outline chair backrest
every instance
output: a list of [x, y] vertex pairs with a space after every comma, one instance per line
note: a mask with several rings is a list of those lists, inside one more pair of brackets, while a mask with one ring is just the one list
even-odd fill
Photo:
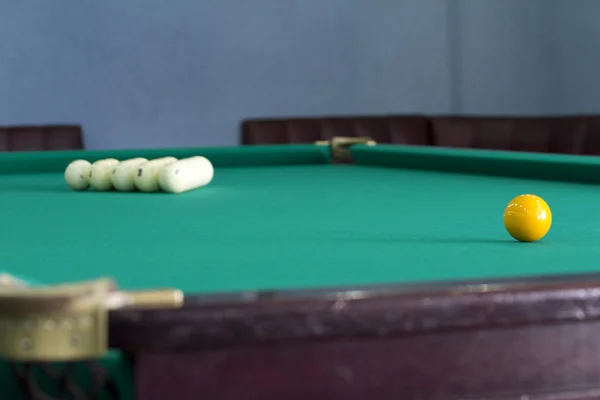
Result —
[[435, 146], [518, 151], [549, 153], [580, 154], [586, 137], [598, 134], [598, 130], [593, 128], [592, 122], [593, 118], [581, 116], [550, 117], [432, 117], [430, 122]]
[[491, 117], [479, 116], [445, 116], [383, 115], [385, 116], [359, 117], [267, 119], [256, 119], [243, 121], [241, 125], [241, 140], [244, 145], [257, 144], [311, 143], [320, 140], [328, 140], [335, 136], [368, 136], [380, 143], [392, 143], [396, 144], [476, 148], [483, 149], [573, 154], [600, 154], [600, 116], [570, 116], [542, 117], [498, 116]]
[[0, 126], [0, 152], [28, 151], [78, 150], [83, 148], [83, 142], [82, 127], [75, 125], [48, 125], [46, 126], [8, 126], [4, 127]]
[[321, 140], [328, 140], [337, 136], [353, 137], [360, 136], [368, 136], [381, 143], [433, 145], [432, 136], [427, 118], [420, 116], [374, 116], [307, 118], [271, 119], [257, 119], [243, 121], [241, 125], [241, 136], [242, 144], [267, 144], [310, 143]]

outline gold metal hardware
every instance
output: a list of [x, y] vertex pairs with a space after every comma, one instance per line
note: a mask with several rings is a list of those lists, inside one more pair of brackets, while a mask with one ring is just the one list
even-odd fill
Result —
[[319, 141], [315, 142], [316, 145], [325, 146], [329, 146], [333, 160], [337, 162], [347, 163], [352, 162], [352, 157], [350, 148], [355, 145], [365, 145], [372, 146], [377, 145], [375, 141], [368, 137], [335, 137], [328, 141]]
[[50, 286], [30, 287], [25, 282], [3, 273], [0, 277], [0, 357], [13, 361], [74, 361], [101, 357], [108, 351], [108, 311], [120, 309], [152, 309], [179, 308], [183, 303], [183, 293], [178, 290], [169, 289], [131, 292], [118, 291], [114, 282], [108, 278]]
[[9, 286], [7, 287], [24, 287], [28, 286], [27, 282], [24, 281], [12, 276], [12, 275], [5, 273], [0, 273], [0, 289], [1, 291], [3, 287]]

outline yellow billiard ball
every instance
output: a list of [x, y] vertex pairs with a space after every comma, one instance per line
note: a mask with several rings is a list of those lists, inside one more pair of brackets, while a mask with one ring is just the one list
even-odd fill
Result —
[[547, 203], [541, 198], [532, 194], [523, 194], [512, 199], [507, 206], [504, 212], [504, 225], [509, 234], [515, 239], [522, 242], [533, 242], [541, 239], [549, 232], [552, 222], [552, 213]]

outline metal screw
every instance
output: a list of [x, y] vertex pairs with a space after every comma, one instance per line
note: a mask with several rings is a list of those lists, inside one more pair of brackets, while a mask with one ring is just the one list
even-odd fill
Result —
[[20, 340], [20, 347], [25, 351], [30, 351], [33, 347], [33, 343], [31, 339], [26, 337], [25, 337]]

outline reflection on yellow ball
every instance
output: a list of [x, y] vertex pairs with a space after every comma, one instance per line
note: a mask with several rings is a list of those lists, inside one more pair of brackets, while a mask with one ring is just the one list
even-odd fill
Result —
[[504, 225], [509, 234], [515, 239], [522, 242], [533, 242], [541, 239], [549, 232], [552, 222], [552, 213], [547, 203], [541, 198], [532, 194], [523, 194], [512, 199], [507, 206], [504, 212]]

